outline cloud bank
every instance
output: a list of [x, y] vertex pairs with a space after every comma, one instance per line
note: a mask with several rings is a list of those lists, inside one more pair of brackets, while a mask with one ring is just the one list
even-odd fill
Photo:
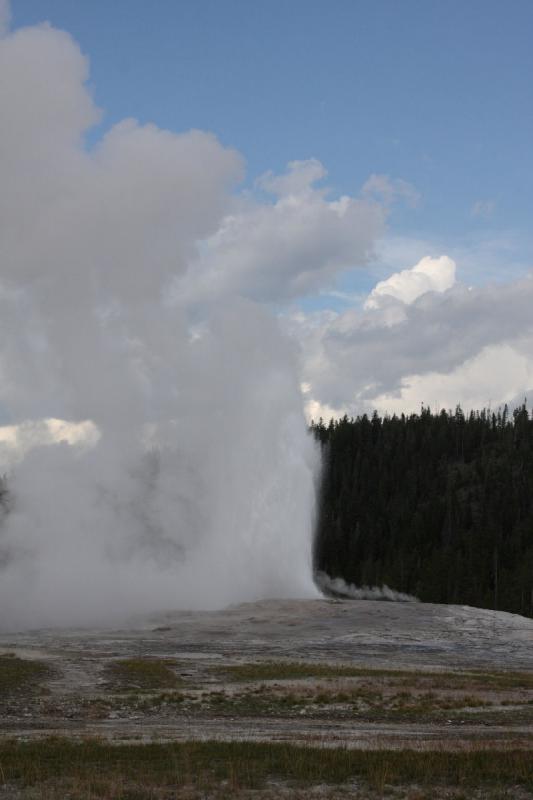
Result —
[[312, 417], [359, 413], [377, 408], [383, 412], [418, 411], [422, 403], [437, 408], [453, 408], [460, 402], [465, 409], [493, 406], [523, 398], [533, 386], [533, 323], [530, 312], [533, 295], [533, 274], [509, 283], [470, 287], [455, 281], [455, 263], [448, 256], [426, 257], [410, 269], [401, 271], [378, 283], [368, 296], [361, 310], [352, 308], [343, 312], [301, 316], [290, 321], [290, 328], [306, 345], [306, 368], [304, 372], [308, 402], [308, 413]]

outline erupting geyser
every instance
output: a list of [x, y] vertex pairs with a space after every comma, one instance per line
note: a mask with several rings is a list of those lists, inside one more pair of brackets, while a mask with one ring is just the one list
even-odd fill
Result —
[[0, 525], [0, 628], [101, 621], [125, 614], [165, 607], [210, 607], [267, 596], [309, 596], [316, 593], [311, 574], [312, 531], [318, 456], [303, 415], [296, 355], [273, 317], [252, 301], [235, 296], [211, 297], [204, 287], [195, 294], [194, 270], [205, 239], [217, 229], [236, 201], [230, 190], [241, 173], [241, 158], [201, 131], [178, 135], [129, 120], [114, 126], [93, 149], [84, 146], [83, 133], [100, 118], [85, 85], [87, 62], [69, 35], [45, 26], [5, 34], [0, 40], [0, 280], [0, 407], [5, 425], [49, 418], [90, 422], [91, 440], [29, 447], [15, 465], [8, 465], [11, 509]]

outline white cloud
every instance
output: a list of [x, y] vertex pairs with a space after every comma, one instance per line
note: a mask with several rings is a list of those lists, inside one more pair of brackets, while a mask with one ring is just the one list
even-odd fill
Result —
[[354, 309], [328, 316], [302, 315], [291, 320], [292, 331], [301, 339], [305, 354], [304, 381], [310, 386], [306, 396], [308, 412], [315, 415], [354, 413], [375, 408], [392, 411], [417, 411], [422, 403], [454, 407], [459, 401], [467, 408], [499, 404], [523, 395], [533, 388], [533, 275], [505, 284], [469, 288], [459, 283], [444, 291], [427, 291], [406, 303], [394, 297], [379, 296], [379, 303], [360, 312]]
[[376, 203], [348, 196], [329, 200], [327, 191], [313, 185], [327, 173], [317, 160], [290, 162], [287, 174], [279, 176], [269, 174], [261, 179], [261, 186], [276, 195], [273, 203], [243, 202], [224, 219], [218, 230], [204, 242], [200, 257], [191, 263], [188, 273], [176, 284], [176, 298], [223, 296], [228, 293], [268, 302], [282, 302], [317, 291], [331, 284], [338, 273], [349, 268], [367, 264], [371, 258], [376, 240], [384, 232], [385, 210]]
[[533, 387], [533, 353], [521, 352], [519, 348], [506, 344], [488, 346], [475, 355], [447, 373], [429, 372], [422, 375], [411, 375], [403, 377], [400, 389], [394, 393], [377, 396], [374, 400], [376, 408], [383, 412], [400, 413], [407, 408], [417, 410], [422, 403], [435, 410], [443, 408], [452, 409], [458, 404], [467, 409], [478, 409], [497, 406], [507, 402], [511, 403], [516, 397], [520, 403], [529, 387]]
[[266, 191], [279, 197], [301, 195], [313, 190], [313, 184], [321, 180], [327, 176], [327, 171], [321, 162], [314, 158], [306, 160], [296, 160], [288, 163], [286, 173], [282, 175], [276, 175], [270, 171], [264, 174], [257, 180], [257, 184]]
[[16, 425], [0, 426], [0, 465], [3, 472], [11, 470], [32, 448], [61, 443], [65, 443], [74, 446], [92, 446], [98, 441], [99, 433], [92, 422], [74, 423], [57, 419], [46, 419], [35, 421], [29, 421]]
[[402, 236], [388, 232], [376, 245], [376, 260], [373, 268], [377, 278], [388, 278], [392, 272], [401, 272], [407, 264], [415, 264], [429, 253], [445, 253], [460, 266], [461, 281], [476, 285], [492, 282], [508, 282], [519, 279], [533, 269], [533, 237], [518, 232], [512, 229], [494, 231], [485, 229], [472, 232], [461, 237], [455, 237], [453, 243], [438, 235], [426, 238]]
[[403, 199], [406, 203], [412, 207], [417, 206], [420, 201], [420, 194], [413, 185], [402, 179], [391, 179], [388, 175], [378, 174], [372, 174], [365, 183], [362, 188], [362, 195], [375, 198], [387, 205], [391, 204], [399, 199]]
[[425, 256], [412, 269], [403, 270], [390, 276], [387, 280], [381, 281], [375, 286], [364, 304], [365, 309], [378, 308], [385, 298], [392, 297], [408, 305], [425, 293], [430, 291], [443, 292], [452, 287], [455, 282], [456, 263], [446, 255], [435, 258]]

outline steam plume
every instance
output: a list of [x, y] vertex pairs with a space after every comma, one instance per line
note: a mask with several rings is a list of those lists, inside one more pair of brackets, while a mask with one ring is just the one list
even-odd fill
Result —
[[[0, 411], [7, 425], [54, 418], [88, 425], [96, 433], [89, 442], [29, 445], [10, 475], [11, 509], [0, 527], [0, 627], [95, 621], [162, 607], [219, 606], [229, 602], [275, 595], [298, 596], [315, 594], [310, 569], [314, 495], [318, 458], [303, 417], [296, 355], [273, 319], [257, 305], [237, 296], [206, 300], [182, 299], [171, 288], [198, 255], [198, 243], [210, 236], [231, 208], [231, 189], [242, 174], [241, 158], [210, 135], [196, 131], [178, 135], [128, 119], [112, 128], [93, 151], [84, 146], [85, 131], [101, 118], [86, 87], [88, 64], [69, 35], [46, 26], [17, 30], [0, 39], [0, 94], [0, 221]], [[9, 9], [0, 1], [0, 23], [6, 28]]]
[[418, 598], [412, 595], [394, 590], [386, 585], [380, 587], [374, 586], [363, 586], [359, 587], [347, 582], [340, 577], [332, 578], [324, 572], [318, 572], [315, 577], [316, 582], [318, 586], [325, 595], [348, 598], [358, 600], [381, 600], [399, 602], [418, 602]]

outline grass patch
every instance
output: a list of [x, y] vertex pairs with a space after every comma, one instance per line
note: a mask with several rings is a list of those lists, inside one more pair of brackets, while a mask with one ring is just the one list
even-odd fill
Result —
[[164, 706], [175, 710], [182, 709], [185, 705], [189, 711], [189, 705], [191, 701], [191, 696], [187, 695], [180, 691], [172, 690], [161, 693], [146, 695], [147, 694], [135, 695], [128, 695], [127, 700], [129, 706], [136, 710], [141, 712], [160, 711]]
[[452, 714], [452, 720], [458, 719], [457, 714], [476, 714], [475, 720], [493, 722], [492, 707], [507, 702], [520, 709], [520, 723], [530, 718], [528, 707], [533, 687], [533, 673], [508, 671], [492, 672], [478, 670], [441, 672], [367, 668], [355, 666], [293, 661], [265, 662], [216, 666], [213, 671], [233, 682], [245, 684], [240, 691], [220, 692], [218, 697], [214, 693], [201, 703], [224, 714], [251, 715], [293, 715], [298, 713], [321, 717], [332, 714], [346, 718], [352, 716], [369, 721], [438, 722]]
[[142, 787], [171, 787], [175, 790], [184, 786], [208, 787], [226, 782], [230, 786], [242, 788], [259, 788], [272, 779], [287, 781], [302, 786], [320, 783], [335, 785], [360, 780], [373, 787], [410, 784], [467, 788], [522, 786], [533, 788], [533, 753], [526, 751], [501, 751], [473, 750], [461, 752], [371, 751], [302, 747], [286, 744], [266, 744], [247, 742], [193, 742], [189, 743], [113, 745], [95, 740], [89, 740], [79, 743], [56, 738], [30, 742], [5, 742], [0, 744], [0, 781], [24, 787], [58, 781], [73, 781], [85, 791], [84, 797], [109, 797], [109, 782], [130, 788], [116, 797], [134, 797], [133, 790]]
[[106, 666], [106, 671], [114, 688], [129, 691], [133, 690], [154, 691], [165, 689], [174, 689], [182, 686], [182, 682], [173, 669], [177, 665], [174, 661], [167, 659], [131, 658], [116, 661]]
[[4, 654], [0, 656], [0, 697], [7, 696], [20, 691], [37, 688], [41, 682], [52, 674], [52, 670], [45, 664], [38, 661], [26, 659], [22, 659], [12, 654]]
[[512, 671], [492, 672], [479, 671], [451, 672], [443, 672], [365, 668], [346, 665], [317, 663], [279, 661], [281, 662], [262, 662], [230, 665], [213, 667], [211, 671], [221, 674], [234, 681], [240, 681], [289, 680], [311, 678], [382, 678], [408, 685], [424, 680], [433, 688], [450, 689], [484, 688], [494, 690], [517, 689], [533, 689], [533, 673]]
[[226, 676], [232, 680], [237, 681], [286, 680], [309, 678], [330, 678], [380, 676], [386, 677], [395, 676], [404, 676], [409, 673], [404, 671], [384, 670], [374, 670], [342, 665], [299, 662], [258, 662], [214, 667], [213, 671]]
[[268, 684], [236, 693], [221, 691], [205, 692], [193, 699], [185, 695], [180, 698], [180, 702], [185, 704], [188, 713], [211, 713], [236, 716], [292, 716], [296, 714], [324, 717], [333, 715], [337, 718], [357, 718], [372, 721], [438, 721], [448, 716], [449, 712], [475, 708], [490, 708], [491, 702], [470, 696], [443, 697], [433, 693], [414, 694], [403, 692], [384, 696], [381, 692], [361, 686], [338, 691], [333, 687], [326, 687], [317, 692], [311, 687], [303, 685], [286, 692], [279, 686], [273, 692]]
[[465, 679], [471, 680], [488, 688], [496, 689], [533, 689], [533, 672], [508, 671], [498, 672], [474, 672], [464, 673]]

